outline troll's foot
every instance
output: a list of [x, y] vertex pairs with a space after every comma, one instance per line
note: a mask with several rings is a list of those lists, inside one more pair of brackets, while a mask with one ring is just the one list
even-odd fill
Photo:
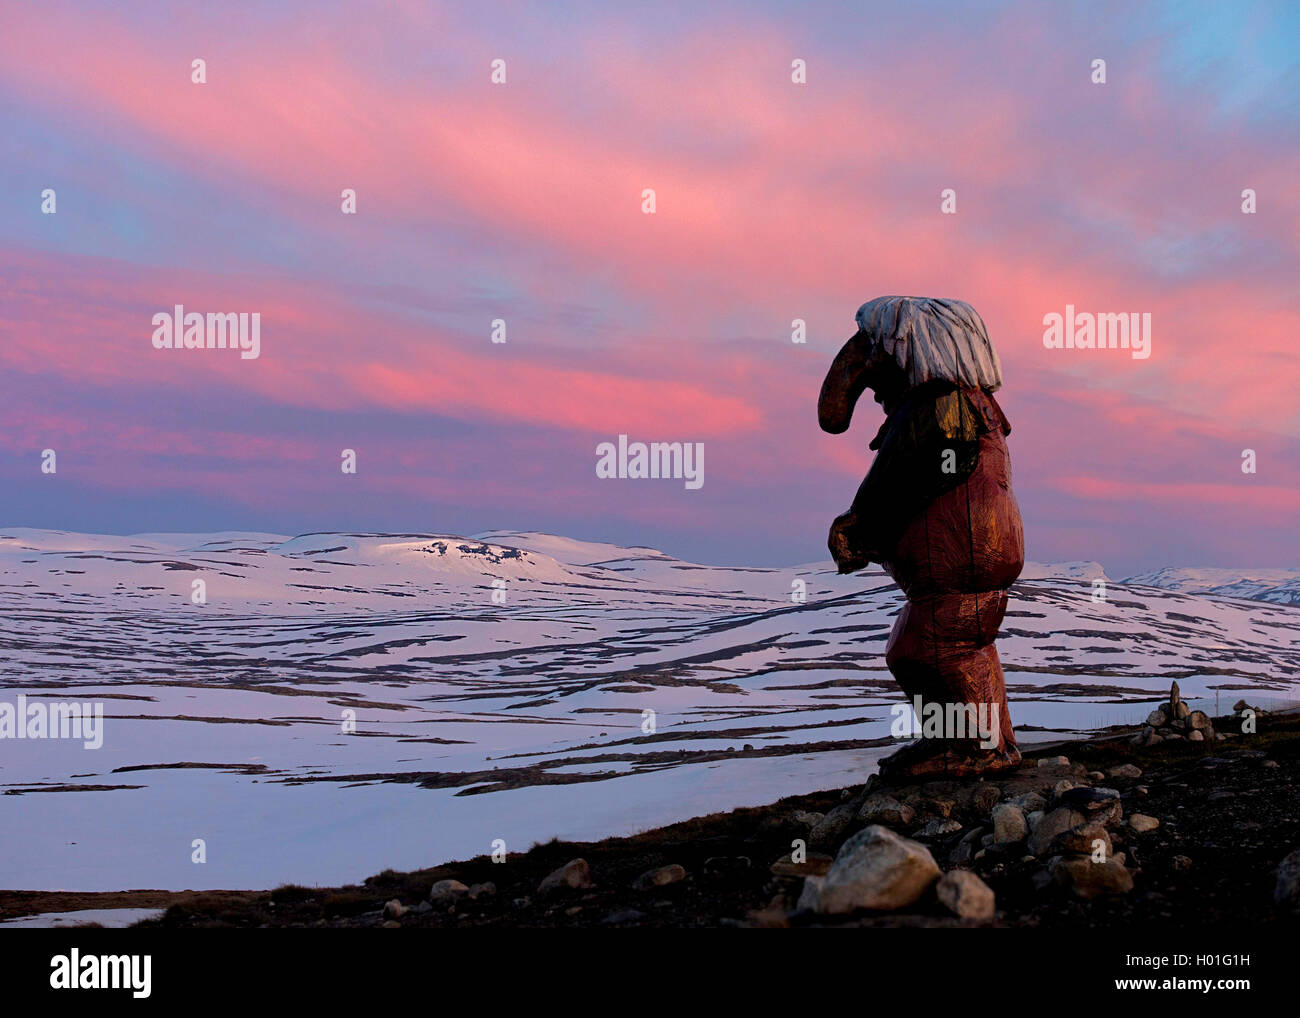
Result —
[[1002, 749], [982, 749], [977, 744], [921, 739], [882, 759], [879, 766], [881, 778], [892, 783], [914, 780], [957, 778], [989, 774], [1012, 769], [1020, 765], [1022, 755], [1013, 744]]

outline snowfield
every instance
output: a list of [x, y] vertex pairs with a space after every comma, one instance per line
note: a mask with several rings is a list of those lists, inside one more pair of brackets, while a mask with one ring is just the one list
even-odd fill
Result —
[[[81, 890], [238, 888], [355, 881], [386, 867], [410, 869], [491, 851], [496, 838], [519, 850], [551, 837], [596, 838], [641, 830], [695, 815], [863, 781], [879, 756], [893, 750], [891, 708], [903, 700], [884, 665], [883, 650], [902, 595], [880, 571], [839, 577], [829, 562], [778, 569], [702, 566], [657, 552], [539, 534], [152, 534], [121, 537], [11, 528], [0, 531], [0, 701], [100, 703], [105, 716], [102, 749], [69, 739], [0, 739], [0, 888]], [[1300, 674], [1300, 570], [1167, 569], [1112, 583], [1095, 562], [1029, 564], [1015, 588], [999, 645], [1022, 741], [1055, 738], [1144, 717], [1173, 680], [1206, 710], [1225, 712], [1242, 696], [1265, 707], [1293, 703]]]

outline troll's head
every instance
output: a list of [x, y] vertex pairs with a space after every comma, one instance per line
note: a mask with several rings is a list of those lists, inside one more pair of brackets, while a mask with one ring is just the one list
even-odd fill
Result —
[[1002, 384], [1000, 364], [981, 318], [969, 304], [958, 300], [886, 295], [863, 304], [855, 315], [859, 330], [846, 343], [833, 362], [824, 381], [817, 407], [821, 429], [837, 434], [848, 429], [856, 402], [867, 388], [872, 388], [878, 403], [886, 404], [908, 389], [937, 379], [961, 386], [996, 391]]

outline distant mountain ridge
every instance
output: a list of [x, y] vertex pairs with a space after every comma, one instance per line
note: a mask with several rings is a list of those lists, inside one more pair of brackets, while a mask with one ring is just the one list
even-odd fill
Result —
[[1153, 586], [1168, 590], [1199, 594], [1203, 596], [1240, 598], [1279, 604], [1300, 604], [1300, 568], [1261, 569], [1193, 568], [1166, 567], [1126, 578], [1123, 582], [1129, 585]]
[[[460, 588], [498, 579], [554, 583], [590, 580], [594, 568], [603, 578], [618, 583], [619, 576], [664, 579], [695, 588], [705, 576], [692, 580], [686, 575], [696, 570], [712, 579], [715, 573], [778, 573], [803, 574], [834, 570], [828, 561], [777, 567], [711, 566], [685, 561], [648, 546], [623, 546], [531, 531], [487, 531], [475, 534], [314, 532], [292, 536], [259, 532], [149, 533], [119, 536], [14, 527], [0, 529], [0, 560], [31, 553], [48, 562], [61, 556], [84, 562], [100, 558], [121, 568], [167, 561], [173, 570], [183, 569], [178, 556], [193, 555], [195, 570], [214, 565], [222, 558], [230, 566], [255, 555], [341, 566], [366, 565], [384, 571], [432, 574]], [[1286, 605], [1300, 604], [1300, 568], [1252, 569], [1165, 567], [1113, 581], [1095, 561], [1031, 562], [1026, 562], [1019, 582], [1053, 579], [1151, 587], [1209, 597], [1246, 599]], [[856, 575], [880, 574], [878, 567]]]

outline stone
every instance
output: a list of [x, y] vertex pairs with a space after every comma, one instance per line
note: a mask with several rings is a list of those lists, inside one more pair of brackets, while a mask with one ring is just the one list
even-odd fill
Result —
[[936, 838], [962, 831], [962, 824], [953, 820], [941, 818], [934, 818], [913, 834], [917, 837]]
[[1053, 859], [1050, 870], [1053, 879], [1058, 885], [1068, 888], [1078, 899], [1089, 900], [1100, 896], [1127, 894], [1133, 889], [1133, 878], [1124, 865], [1124, 855], [1120, 852], [1101, 863], [1093, 862], [1089, 856], [1059, 856]]
[[1035, 856], [1042, 855], [1056, 836], [1084, 823], [1084, 816], [1071, 808], [1060, 807], [1045, 814], [1034, 829], [1028, 840], [1028, 851]]
[[383, 918], [391, 920], [400, 919], [407, 911], [406, 907], [401, 903], [399, 899], [393, 899], [385, 903], [383, 910]]
[[1182, 872], [1186, 872], [1192, 868], [1193, 862], [1191, 858], [1185, 855], [1175, 855], [1172, 860], [1172, 865], [1175, 871]]
[[810, 851], [802, 863], [794, 863], [790, 854], [785, 855], [771, 866], [770, 870], [775, 876], [784, 877], [795, 877], [824, 876], [829, 869], [833, 861], [830, 855]]
[[818, 908], [821, 889], [824, 883], [824, 877], [810, 876], [805, 879], [796, 907], [797, 911], [811, 910], [815, 912]]
[[1063, 767], [1069, 766], [1069, 761], [1067, 757], [1063, 756], [1041, 757], [1037, 762], [1037, 768], [1043, 768], [1056, 766]]
[[853, 820], [857, 812], [852, 803], [843, 803], [830, 810], [818, 824], [811, 829], [808, 836], [809, 844], [817, 848], [830, 848], [836, 845], [847, 827]]
[[1113, 846], [1111, 838], [1105, 828], [1095, 823], [1086, 823], [1057, 835], [1048, 847], [1048, 854], [1077, 854], [1091, 856], [1095, 855], [1099, 841], [1103, 850], [1103, 858], [1109, 858], [1113, 853]]
[[923, 815], [941, 818], [951, 818], [953, 810], [956, 806], [956, 802], [949, 798], [928, 798], [921, 801], [920, 811]]
[[489, 882], [470, 884], [466, 895], [471, 899], [476, 899], [495, 895], [496, 891], [495, 883]]
[[1128, 818], [1128, 826], [1135, 832], [1140, 834], [1149, 832], [1158, 828], [1160, 823], [1158, 819], [1147, 815], [1135, 813]]
[[891, 797], [880, 793], [874, 793], [865, 800], [858, 814], [858, 819], [869, 824], [884, 824], [894, 826], [906, 826], [911, 823], [915, 816], [915, 812], [911, 806], [906, 805]]
[[1076, 787], [1075, 782], [1068, 779], [1064, 779], [1055, 783], [1052, 790], [1053, 798], [1058, 798], [1068, 791]]
[[637, 890], [644, 890], [661, 887], [677, 883], [685, 879], [687, 875], [686, 870], [680, 864], [671, 864], [642, 873], [633, 883], [633, 888]]
[[1181, 701], [1174, 706], [1173, 714], [1175, 722], [1180, 721], [1187, 720], [1190, 716], [1192, 712], [1190, 707], [1186, 703]]
[[460, 881], [452, 879], [444, 879], [435, 883], [429, 892], [428, 899], [432, 904], [447, 904], [457, 900], [468, 892], [468, 887]]
[[1097, 782], [1106, 780], [1106, 773], [1099, 771], [1092, 771], [1088, 773], [1088, 778], [1092, 781]]
[[1300, 849], [1296, 849], [1286, 856], [1278, 866], [1274, 897], [1274, 901], [1280, 907], [1300, 912]]
[[1112, 804], [1119, 801], [1120, 797], [1118, 790], [1112, 788], [1080, 786], [1068, 790], [1057, 796], [1055, 804], [1088, 813], [1094, 813], [1109, 810]]
[[971, 794], [970, 802], [973, 809], [980, 814], [985, 814], [993, 808], [1001, 799], [1001, 792], [997, 785], [985, 781], [976, 785]]
[[1187, 735], [1187, 740], [1197, 742], [1205, 741], [1205, 736], [1203, 732], [1199, 730], [1192, 730]]
[[940, 878], [941, 872], [927, 848], [880, 825], [871, 825], [849, 838], [841, 848], [820, 887], [817, 910], [825, 913], [841, 914], [864, 908], [879, 910], [894, 910], [912, 905]]
[[1026, 815], [1035, 811], [1045, 810], [1047, 803], [1046, 798], [1037, 792], [1029, 792], [1014, 797], [1007, 801], [1012, 805], [1019, 807]]
[[1117, 798], [1107, 806], [1088, 814], [1088, 820], [1109, 827], [1117, 826], [1123, 819], [1124, 813], [1121, 801]]
[[1197, 710], [1191, 712], [1188, 718], [1188, 722], [1190, 727], [1195, 730], [1212, 730], [1212, 723], [1210, 717], [1203, 711]]
[[814, 827], [824, 819], [824, 814], [819, 812], [813, 812], [798, 810], [791, 815], [791, 820], [796, 823], [810, 828]]
[[602, 923], [612, 925], [635, 922], [645, 917], [644, 913], [635, 909], [624, 909], [618, 911], [612, 912], [605, 917]]
[[964, 866], [970, 863], [980, 843], [984, 833], [984, 828], [976, 826], [966, 833], [949, 855], [949, 864], [956, 867]]
[[1003, 803], [994, 808], [991, 815], [993, 826], [993, 842], [999, 844], [1010, 844], [1020, 842], [1028, 836], [1028, 825], [1023, 811], [1017, 806], [1010, 803]]
[[1112, 767], [1107, 773], [1109, 777], [1113, 779], [1117, 778], [1122, 779], [1136, 779], [1141, 777], [1143, 772], [1140, 768], [1133, 764], [1123, 764]]
[[936, 886], [936, 894], [941, 903], [961, 919], [988, 920], [995, 916], [995, 895], [991, 888], [977, 875], [967, 870], [953, 870], [943, 875]]
[[1151, 712], [1146, 719], [1146, 724], [1154, 728], [1162, 727], [1168, 722], [1168, 717], [1163, 709], [1158, 709]]
[[563, 890], [585, 889], [591, 886], [589, 867], [585, 859], [577, 858], [556, 869], [540, 882], [537, 893], [545, 895]]
[[1171, 688], [1169, 698], [1170, 705], [1176, 705], [1182, 702], [1181, 699], [1180, 689], [1176, 681], [1171, 682]]
[[1276, 760], [1266, 759], [1259, 765], [1263, 768], [1272, 769], [1280, 766]]

